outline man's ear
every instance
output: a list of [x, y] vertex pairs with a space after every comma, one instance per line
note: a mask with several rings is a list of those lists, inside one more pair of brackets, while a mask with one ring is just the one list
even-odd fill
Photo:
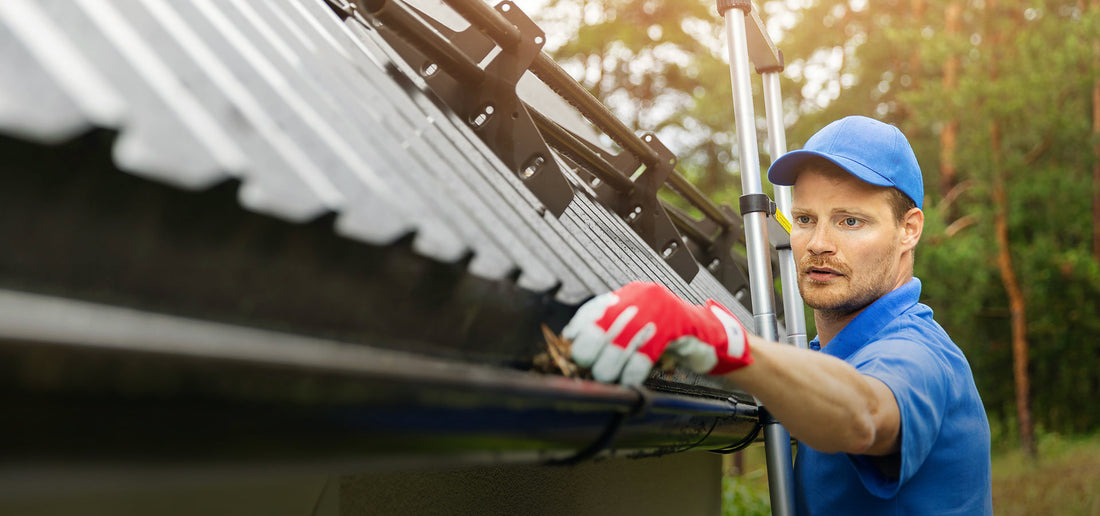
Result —
[[914, 207], [909, 210], [903, 217], [901, 223], [902, 234], [901, 245], [905, 251], [914, 248], [921, 238], [924, 222], [924, 215], [922, 210]]

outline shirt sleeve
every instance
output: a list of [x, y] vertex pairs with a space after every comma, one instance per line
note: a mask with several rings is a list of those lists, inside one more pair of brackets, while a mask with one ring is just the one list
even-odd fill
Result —
[[869, 457], [849, 455], [861, 481], [870, 493], [883, 498], [891, 497], [915, 474], [928, 456], [939, 434], [950, 393], [948, 377], [943, 365], [929, 349], [919, 343], [907, 341], [888, 340], [871, 343], [858, 352], [852, 363], [860, 373], [876, 378], [888, 386], [893, 393], [900, 412], [900, 466], [897, 478], [885, 476]]

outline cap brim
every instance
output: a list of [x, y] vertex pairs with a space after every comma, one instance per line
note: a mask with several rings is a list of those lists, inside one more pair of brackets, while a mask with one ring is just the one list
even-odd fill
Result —
[[864, 182], [879, 186], [894, 186], [894, 184], [876, 172], [856, 161], [843, 157], [810, 150], [797, 150], [783, 155], [770, 166], [767, 175], [771, 184], [793, 186], [805, 163], [815, 158], [823, 158], [833, 163]]

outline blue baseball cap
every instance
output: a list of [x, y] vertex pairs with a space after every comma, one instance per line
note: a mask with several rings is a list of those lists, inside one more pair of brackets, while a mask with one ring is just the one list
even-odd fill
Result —
[[803, 149], [786, 153], [771, 165], [768, 172], [768, 179], [775, 185], [793, 185], [804, 163], [816, 157], [825, 158], [865, 182], [878, 186], [895, 187], [912, 199], [918, 208], [922, 208], [924, 194], [922, 174], [914, 153], [907, 139], [897, 127], [864, 116], [849, 116], [828, 124], [809, 139]]

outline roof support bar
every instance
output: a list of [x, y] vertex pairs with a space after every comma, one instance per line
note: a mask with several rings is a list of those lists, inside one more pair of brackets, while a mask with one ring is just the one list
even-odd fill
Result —
[[[389, 41], [411, 63], [415, 63], [418, 72], [436, 92], [529, 188], [548, 210], [559, 217], [572, 201], [573, 191], [551, 154], [534, 123], [526, 106], [518, 97], [515, 86], [536, 57], [540, 55], [545, 37], [539, 28], [517, 8], [508, 9], [509, 23], [522, 25], [529, 35], [527, 39], [512, 40], [482, 68], [474, 62], [494, 47], [477, 34], [454, 33], [440, 25], [430, 26], [409, 7], [397, 0], [357, 0], [371, 15], [384, 23], [379, 31], [390, 36]], [[440, 32], [449, 32], [452, 38], [445, 38]], [[442, 66], [447, 73], [437, 73]]]

